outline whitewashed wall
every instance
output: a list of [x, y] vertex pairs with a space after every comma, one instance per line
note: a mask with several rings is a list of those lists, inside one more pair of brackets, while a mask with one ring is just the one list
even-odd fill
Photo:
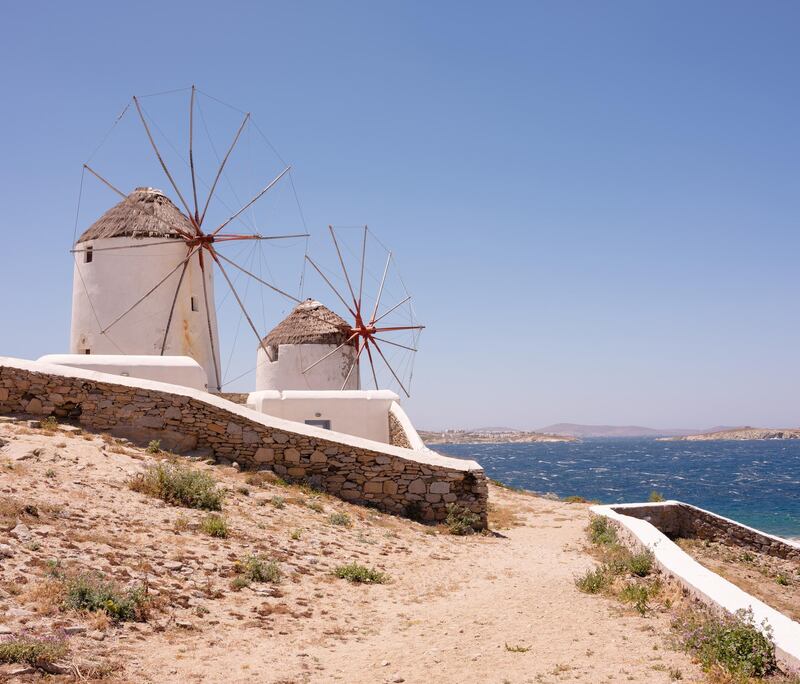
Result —
[[[348, 345], [312, 368], [304, 375], [303, 371], [332, 351], [339, 345], [309, 344], [283, 344], [278, 346], [278, 358], [274, 361], [270, 361], [261, 347], [257, 347], [256, 390], [340, 390], [356, 355], [356, 349]], [[344, 390], [358, 390], [360, 386], [358, 363], [350, 375]]]
[[[78, 243], [75, 249], [84, 250], [91, 245], [94, 249], [91, 263], [85, 263], [85, 253], [76, 251], [73, 279], [73, 300], [70, 353], [81, 354], [87, 349], [93, 354], [159, 355], [170, 309], [180, 277], [180, 268], [140, 304], [115, 324], [108, 328], [116, 318], [143, 296], [185, 258], [188, 249], [182, 241], [174, 239], [174, 244], [153, 244], [164, 242], [165, 238], [143, 238], [114, 237]], [[197, 257], [193, 255], [185, 274], [176, 303], [165, 350], [166, 355], [191, 356], [205, 369], [211, 391], [218, 391], [203, 295], [202, 276]], [[207, 261], [205, 275], [217, 363], [219, 368], [219, 343], [214, 298], [212, 265]], [[138, 244], [135, 249], [101, 250], [107, 247], [118, 247]], [[192, 311], [192, 297], [198, 310]]]
[[398, 396], [389, 390], [365, 391], [289, 391], [263, 390], [250, 393], [246, 406], [261, 413], [288, 420], [303, 423], [307, 420], [329, 420], [332, 431], [389, 444], [389, 411], [392, 403], [398, 401]]
[[136, 378], [161, 382], [207, 391], [208, 383], [205, 371], [193, 358], [183, 356], [109, 355], [63, 354], [52, 354], [39, 357], [38, 362], [72, 368], [78, 368], [125, 377]]

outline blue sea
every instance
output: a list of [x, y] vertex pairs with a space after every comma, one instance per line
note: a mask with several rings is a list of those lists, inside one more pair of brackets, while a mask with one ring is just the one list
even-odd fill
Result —
[[679, 499], [779, 536], [800, 537], [800, 440], [671, 442], [629, 438], [625, 439], [589, 439], [575, 443], [487, 444], [455, 444], [435, 445], [434, 450], [450, 455], [477, 460], [484, 468], [488, 476], [509, 485], [541, 493], [554, 493], [561, 497], [575, 495], [608, 503], [645, 501], [654, 489], [669, 499]]

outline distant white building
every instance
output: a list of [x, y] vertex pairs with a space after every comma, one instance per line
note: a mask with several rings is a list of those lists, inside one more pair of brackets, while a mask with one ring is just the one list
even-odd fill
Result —
[[262, 340], [267, 354], [260, 344], [257, 351], [256, 390], [359, 390], [360, 384], [356, 340], [351, 340], [350, 325], [339, 316], [317, 301], [309, 299], [300, 304]]
[[140, 187], [104, 214], [79, 237], [75, 245], [70, 352], [74, 354], [188, 356], [196, 360], [205, 370], [210, 392], [219, 391], [219, 339], [214, 301], [213, 270], [209, 263], [202, 272], [197, 258], [189, 259], [184, 273], [182, 267], [190, 249], [180, 235], [194, 234], [192, 223], [159, 189]]

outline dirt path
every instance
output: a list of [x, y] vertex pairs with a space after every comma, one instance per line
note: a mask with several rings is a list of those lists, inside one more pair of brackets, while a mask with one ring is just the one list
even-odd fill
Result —
[[[47, 434], [18, 425], [0, 423], [0, 435], [10, 442], [0, 453], [0, 514], [17, 516], [27, 530], [23, 539], [12, 532], [6, 541], [13, 554], [0, 562], [0, 628], [45, 633], [58, 625], [87, 626], [87, 632], [71, 638], [72, 655], [83, 663], [106, 662], [122, 666], [111, 678], [133, 682], [410, 682], [669, 682], [680, 674], [684, 682], [703, 681], [689, 657], [666, 648], [667, 617], [639, 617], [610, 600], [578, 593], [572, 578], [594, 562], [584, 549], [587, 506], [551, 501], [492, 487], [493, 520], [512, 525], [495, 536], [457, 537], [293, 487], [245, 485], [248, 475], [216, 466], [204, 466], [229, 490], [223, 510], [233, 532], [229, 539], [212, 539], [196, 528], [206, 513], [172, 507], [127, 489], [124, 481], [154, 458], [141, 451], [94, 435]], [[160, 605], [147, 623], [102, 624], [88, 616], [67, 614], [37, 602], [35, 589], [43, 580], [53, 558], [67, 567], [96, 568], [121, 581], [148, 580]], [[237, 592], [230, 588], [233, 563], [248, 553], [264, 553], [278, 560], [285, 577], [279, 585], [256, 584]], [[331, 575], [333, 567], [353, 561], [388, 572], [393, 581], [384, 585], [352, 585]], [[344, 528], [330, 523], [332, 512], [349, 514], [353, 525]], [[286, 499], [282, 508], [271, 504], [277, 495]], [[20, 507], [36, 506], [35, 518]]]

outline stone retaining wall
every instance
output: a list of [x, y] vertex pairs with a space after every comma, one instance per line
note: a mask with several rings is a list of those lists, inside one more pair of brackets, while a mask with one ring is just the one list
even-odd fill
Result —
[[404, 448], [412, 448], [408, 437], [403, 427], [397, 417], [391, 412], [388, 413], [389, 426], [390, 444]]
[[666, 502], [652, 504], [628, 505], [610, 508], [619, 513], [648, 521], [671, 540], [680, 537], [716, 541], [757, 551], [780, 558], [800, 561], [800, 548], [787, 542], [736, 522], [682, 502]]
[[456, 504], [477, 513], [486, 526], [488, 489], [486, 478], [478, 463], [378, 443], [264, 415], [209, 394], [188, 388], [0, 357], [0, 414], [27, 414], [77, 419], [85, 428], [125, 436], [140, 443], [153, 439], [162, 439], [162, 446], [179, 451], [205, 448], [246, 468], [268, 468], [289, 479], [302, 480], [343, 499], [402, 515], [412, 513], [427, 521], [444, 521], [448, 504]]

